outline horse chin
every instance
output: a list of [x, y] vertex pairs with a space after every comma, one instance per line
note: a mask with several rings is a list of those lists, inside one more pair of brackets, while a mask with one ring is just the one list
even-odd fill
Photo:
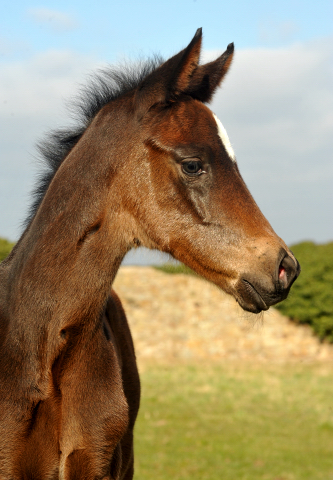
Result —
[[258, 291], [253, 285], [253, 284], [243, 278], [241, 281], [241, 286], [242, 296], [237, 299], [239, 304], [245, 310], [254, 313], [260, 313], [261, 311], [265, 311], [269, 309], [269, 305], [267, 305], [265, 301], [261, 295]]
[[[248, 301], [248, 299], [246, 299], [239, 297], [235, 297], [235, 298], [237, 302], [241, 307], [245, 311], [257, 314], [261, 313], [263, 311], [267, 311], [269, 308], [264, 301], [260, 295], [255, 291], [253, 293], [253, 297], [252, 301]], [[253, 301], [256, 300], [256, 303]]]

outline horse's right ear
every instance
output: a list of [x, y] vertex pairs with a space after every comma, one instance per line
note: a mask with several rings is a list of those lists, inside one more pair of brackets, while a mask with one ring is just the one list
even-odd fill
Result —
[[202, 33], [202, 29], [199, 28], [188, 46], [183, 50], [162, 64], [142, 81], [137, 88], [134, 100], [135, 104], [135, 108], [139, 117], [142, 117], [154, 104], [165, 104], [176, 99], [180, 94], [185, 92], [190, 86], [193, 75], [198, 66], [201, 47]]
[[218, 86], [220, 85], [224, 77], [228, 71], [232, 61], [234, 52], [234, 44], [230, 43], [227, 47], [227, 50], [219, 57], [214, 61], [198, 67], [193, 74], [190, 84], [185, 93], [196, 99], [197, 99], [203, 102], [209, 102]]

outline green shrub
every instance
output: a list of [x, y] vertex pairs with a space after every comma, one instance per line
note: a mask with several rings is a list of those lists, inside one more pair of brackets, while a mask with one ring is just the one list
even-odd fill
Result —
[[292, 287], [291, 291], [287, 300], [276, 306], [283, 314], [300, 323], [306, 323], [310, 325], [321, 340], [327, 339], [333, 344], [333, 242], [321, 245], [317, 245], [312, 242], [304, 242], [290, 247], [301, 265], [301, 272], [300, 276]]
[[1, 238], [0, 239], [0, 262], [6, 258], [12, 249], [14, 245], [14, 243], [12, 243], [5, 239]]
[[159, 266], [155, 266], [154, 268], [169, 274], [191, 274], [196, 275], [196, 273], [188, 267], [185, 265], [181, 263], [174, 263], [176, 264], [170, 263], [166, 263], [164, 264]]

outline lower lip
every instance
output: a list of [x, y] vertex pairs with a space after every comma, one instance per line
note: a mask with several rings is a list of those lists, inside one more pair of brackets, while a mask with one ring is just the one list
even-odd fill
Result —
[[258, 307], [261, 310], [268, 310], [269, 307], [268, 307], [264, 301], [261, 296], [253, 286], [252, 284], [245, 280], [242, 281], [245, 283], [247, 289], [251, 294], [257, 302], [255, 302], [259, 304]]

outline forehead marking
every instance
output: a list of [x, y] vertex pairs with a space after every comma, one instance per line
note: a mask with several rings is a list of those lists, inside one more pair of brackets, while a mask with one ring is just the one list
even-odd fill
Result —
[[236, 159], [234, 151], [232, 147], [227, 133], [224, 127], [221, 122], [215, 114], [213, 112], [213, 116], [216, 122], [218, 130], [218, 135], [220, 136], [222, 143], [233, 162], [236, 163]]

